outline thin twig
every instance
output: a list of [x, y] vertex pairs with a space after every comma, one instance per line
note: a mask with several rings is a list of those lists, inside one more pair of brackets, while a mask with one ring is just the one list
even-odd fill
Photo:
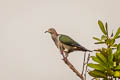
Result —
[[82, 72], [82, 76], [84, 72], [85, 63], [86, 53], [85, 51], [84, 56], [83, 67]]
[[65, 56], [63, 59], [63, 61], [64, 61], [66, 65], [68, 65], [70, 69], [72, 69], [73, 72], [76, 73], [76, 74], [81, 80], [85, 80], [84, 79], [83, 75], [78, 72], [75, 68], [69, 61]]
[[86, 80], [86, 75], [88, 66], [87, 66], [90, 58], [90, 54], [89, 52], [86, 64], [85, 75], [85, 80]]

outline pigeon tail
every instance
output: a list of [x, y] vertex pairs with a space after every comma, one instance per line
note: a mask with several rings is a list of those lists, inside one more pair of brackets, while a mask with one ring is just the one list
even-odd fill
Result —
[[83, 51], [84, 51], [87, 52], [85, 51], [91, 52], [92, 52], [92, 51], [85, 48], [85, 47], [80, 46], [79, 45], [78, 50]]

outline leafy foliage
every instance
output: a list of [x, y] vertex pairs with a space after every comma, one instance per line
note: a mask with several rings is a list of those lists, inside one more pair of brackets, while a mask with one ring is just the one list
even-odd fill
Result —
[[104, 74], [105, 73], [98, 70], [92, 70], [94, 71], [90, 71], [89, 74], [94, 77], [97, 78], [106, 78], [108, 77]]
[[95, 42], [95, 44], [105, 44], [107, 47], [94, 50], [96, 51], [96, 55], [95, 56], [91, 56], [92, 60], [95, 62], [96, 62], [96, 64], [94, 63], [89, 63], [88, 66], [94, 69], [91, 71], [89, 71], [89, 75], [90, 75], [95, 78], [103, 78], [103, 80], [113, 80], [113, 78], [120, 78], [120, 44], [118, 44], [116, 43], [116, 39], [120, 38], [120, 26], [117, 30], [114, 36], [113, 30], [110, 36], [108, 34], [108, 27], [107, 23], [106, 21], [105, 26], [102, 21], [99, 20], [98, 23], [101, 30], [103, 34], [100, 38], [94, 37], [92, 38], [98, 42]]

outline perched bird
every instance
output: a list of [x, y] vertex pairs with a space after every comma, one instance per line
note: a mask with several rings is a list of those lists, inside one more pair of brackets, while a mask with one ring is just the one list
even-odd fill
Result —
[[[82, 51], [87, 52], [85, 51], [91, 52], [93, 52], [89, 50], [82, 46], [77, 42], [73, 40], [73, 39], [66, 35], [60, 34], [58, 34], [54, 28], [49, 28], [51, 29], [47, 29], [49, 30], [44, 32], [47, 33], [47, 32], [51, 34], [52, 39], [57, 47], [60, 51], [63, 56], [64, 57], [68, 57], [68, 54], [74, 51]], [[65, 56], [64, 54], [65, 52]]]

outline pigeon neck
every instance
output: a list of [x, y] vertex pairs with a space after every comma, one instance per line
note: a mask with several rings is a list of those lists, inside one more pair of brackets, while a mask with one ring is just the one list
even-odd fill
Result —
[[57, 33], [50, 35], [54, 38], [57, 38], [58, 36], [58, 34]]
[[54, 35], [57, 36], [58, 36], [58, 34], [55, 30]]
[[58, 35], [58, 33], [56, 31], [52, 34], [50, 34], [54, 37], [57, 37]]

